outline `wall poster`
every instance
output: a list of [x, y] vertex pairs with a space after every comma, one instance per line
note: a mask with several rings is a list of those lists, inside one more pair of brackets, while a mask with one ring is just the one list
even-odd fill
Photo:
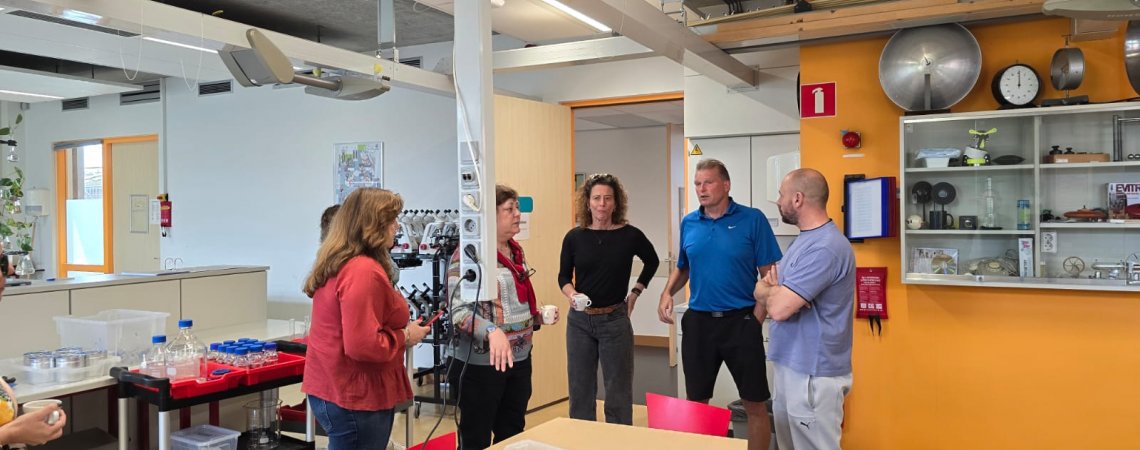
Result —
[[343, 143], [334, 145], [334, 156], [336, 163], [335, 202], [340, 205], [352, 191], [360, 187], [382, 187], [382, 164], [383, 142], [364, 142], [362, 143]]

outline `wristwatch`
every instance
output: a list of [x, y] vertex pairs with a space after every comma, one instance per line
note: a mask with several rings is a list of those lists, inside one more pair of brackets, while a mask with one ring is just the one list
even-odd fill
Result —
[[485, 330], [486, 334], [488, 335], [497, 329], [497, 327], [493, 324], [489, 325], [488, 325]]
[[642, 294], [643, 290], [637, 287], [635, 287], [631, 289], [631, 292], [639, 296]]

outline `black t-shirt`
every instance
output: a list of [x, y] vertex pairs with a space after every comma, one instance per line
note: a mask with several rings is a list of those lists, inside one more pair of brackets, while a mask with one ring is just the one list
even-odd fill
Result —
[[641, 230], [631, 225], [627, 225], [611, 230], [594, 230], [578, 227], [569, 231], [564, 238], [560, 261], [559, 288], [573, 282], [576, 290], [591, 298], [591, 307], [605, 307], [620, 303], [626, 298], [632, 269], [633, 256], [639, 257], [644, 267], [636, 280], [647, 287], [659, 265], [659, 259], [652, 244]]

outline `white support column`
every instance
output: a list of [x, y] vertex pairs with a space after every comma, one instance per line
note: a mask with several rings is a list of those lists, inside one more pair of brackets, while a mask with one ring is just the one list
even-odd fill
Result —
[[[493, 281], [497, 266], [496, 249], [496, 217], [494, 157], [494, 98], [493, 93], [490, 1], [460, 1], [455, 3], [454, 78], [456, 84], [459, 168], [461, 204], [460, 208], [461, 242], [461, 276], [470, 269], [483, 279], [462, 284], [461, 295], [465, 301], [492, 299], [497, 288]], [[469, 253], [478, 256], [477, 261], [470, 258]]]

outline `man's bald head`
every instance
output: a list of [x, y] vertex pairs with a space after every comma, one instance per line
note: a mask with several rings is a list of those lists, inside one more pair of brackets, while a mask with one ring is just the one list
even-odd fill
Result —
[[786, 187], [790, 190], [789, 194], [797, 192], [803, 193], [805, 202], [822, 209], [826, 208], [827, 203], [829, 196], [829, 190], [826, 179], [819, 171], [809, 168], [801, 168], [793, 171], [788, 174], [785, 179]]

